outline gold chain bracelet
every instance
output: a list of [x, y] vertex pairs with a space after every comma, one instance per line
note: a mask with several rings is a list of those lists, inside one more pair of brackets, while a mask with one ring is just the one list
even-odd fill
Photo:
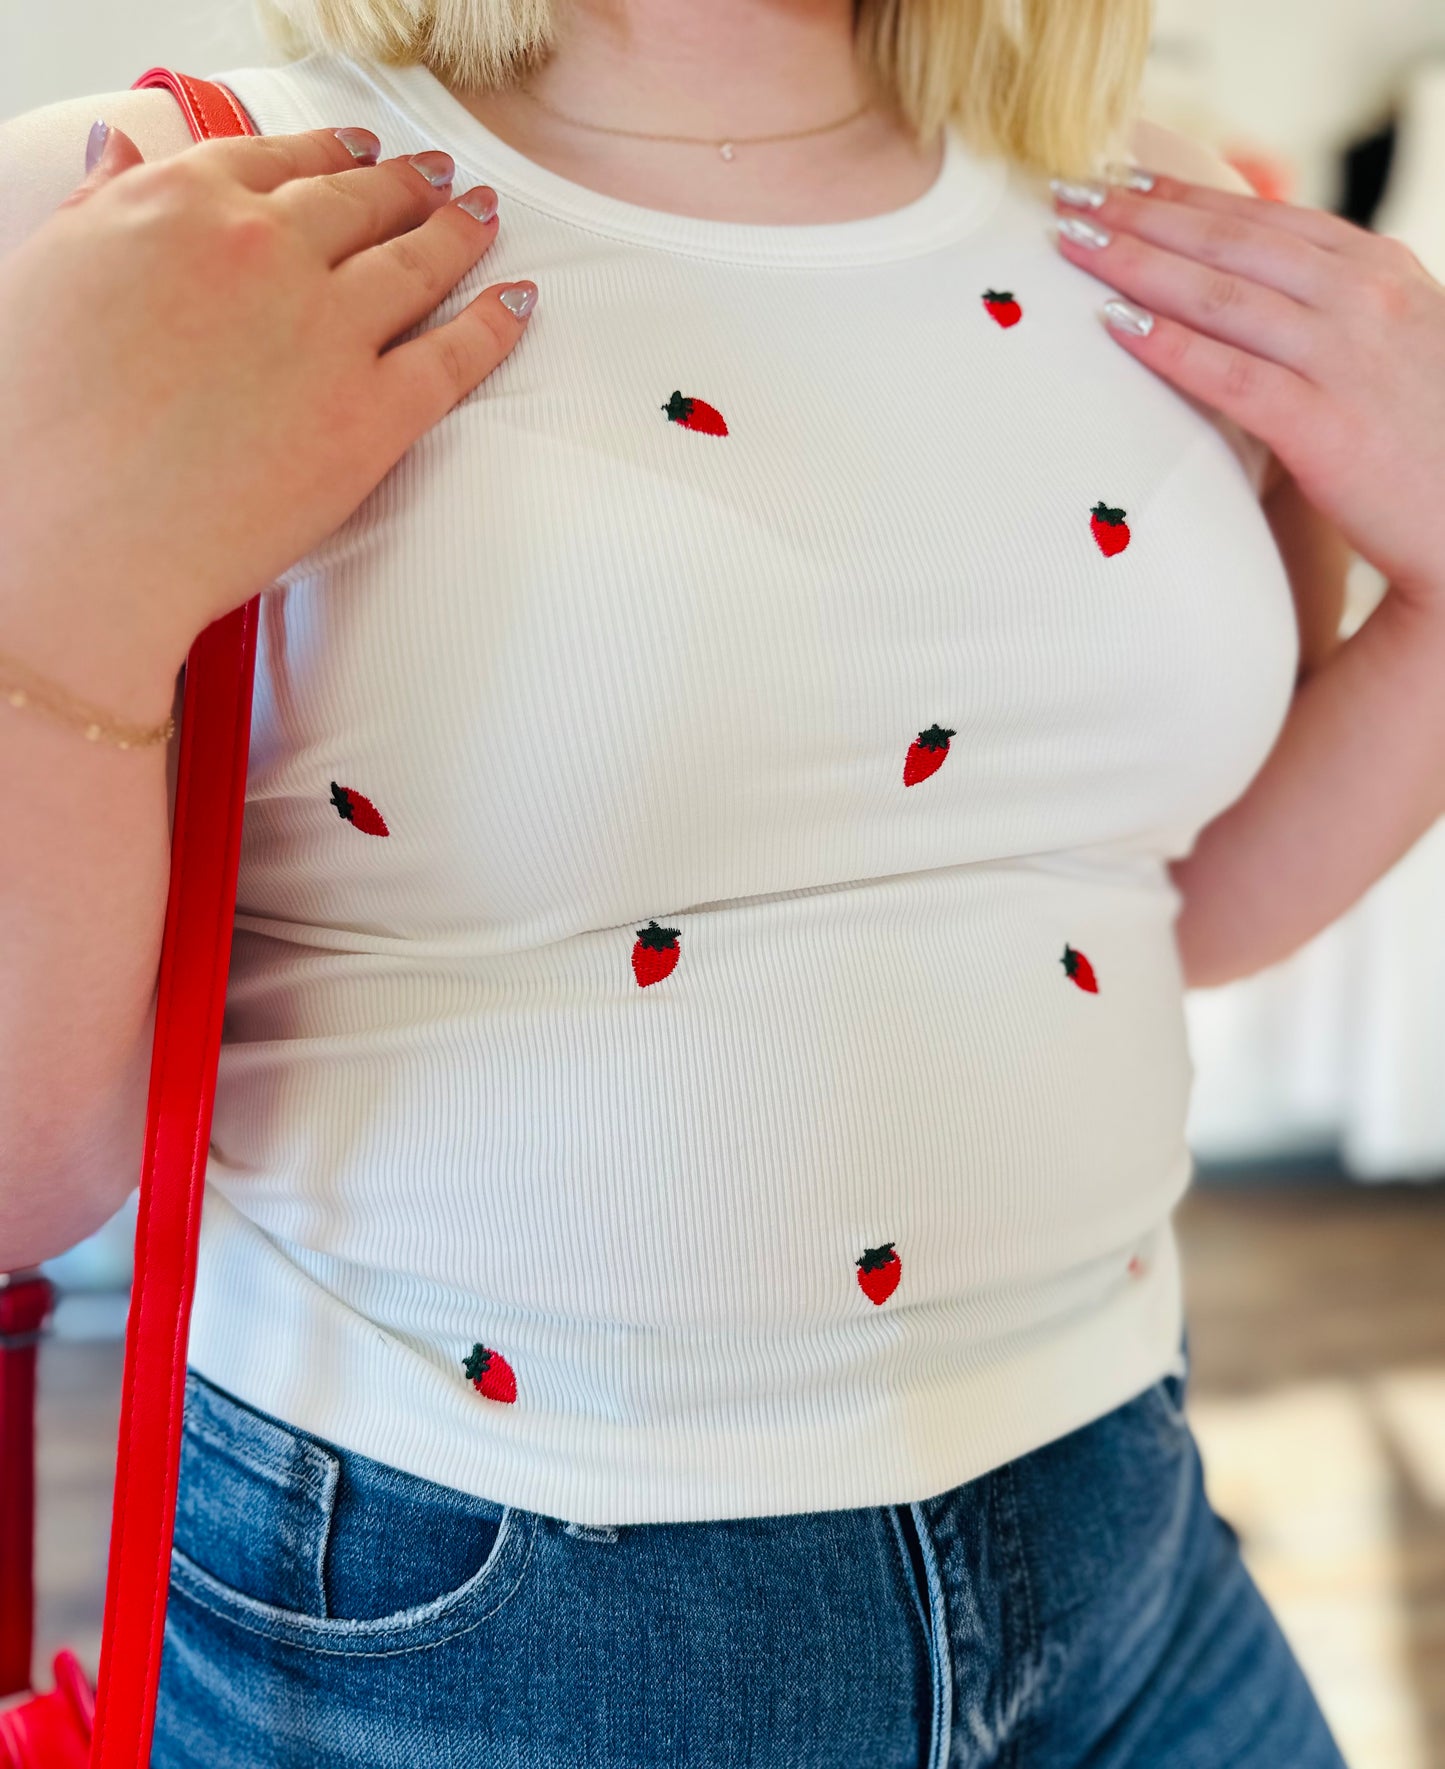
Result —
[[140, 748], [168, 742], [176, 729], [173, 716], [157, 727], [129, 725], [115, 720], [104, 709], [77, 699], [35, 673], [19, 660], [0, 652], [0, 694], [13, 706], [20, 709], [35, 705], [80, 728], [89, 742], [105, 740], [122, 749]]

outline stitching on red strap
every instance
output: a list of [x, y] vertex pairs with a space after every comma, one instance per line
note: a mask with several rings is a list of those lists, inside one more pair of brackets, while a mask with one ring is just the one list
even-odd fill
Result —
[[232, 92], [221, 83], [208, 81], [204, 83], [209, 90], [218, 95], [224, 102], [244, 134], [251, 137], [255, 132], [254, 127]]
[[223, 97], [242, 129], [250, 136], [257, 133], [250, 118], [231, 91], [221, 83], [214, 81], [215, 88]]
[[206, 121], [204, 102], [193, 81], [186, 75], [177, 72], [176, 77], [184, 92], [200, 128], [207, 138], [211, 138], [211, 131]]
[[244, 135], [253, 136], [256, 132], [251, 121], [232, 92], [220, 82], [194, 80], [179, 72], [176, 77], [183, 89], [206, 139], [217, 139], [206, 118], [205, 93], [217, 95], [226, 106]]

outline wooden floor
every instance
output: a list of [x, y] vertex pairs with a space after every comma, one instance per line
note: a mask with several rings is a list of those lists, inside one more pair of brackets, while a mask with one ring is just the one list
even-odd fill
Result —
[[[1193, 1356], [1191, 1410], [1215, 1506], [1239, 1529], [1251, 1565], [1316, 1686], [1352, 1769], [1445, 1769], [1445, 1188], [1306, 1187], [1196, 1189], [1180, 1212]], [[94, 1667], [97, 1651], [120, 1360], [119, 1345], [50, 1343], [43, 1353], [40, 1655], [67, 1641]]]
[[1445, 1769], [1445, 1185], [1436, 1187], [1192, 1194], [1181, 1216], [1194, 1376], [1191, 1409], [1213, 1504], [1240, 1531], [1250, 1565], [1302, 1660], [1353, 1769]]

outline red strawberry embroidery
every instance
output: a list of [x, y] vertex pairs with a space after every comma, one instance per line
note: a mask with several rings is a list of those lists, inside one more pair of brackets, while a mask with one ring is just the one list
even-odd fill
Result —
[[517, 1392], [515, 1374], [506, 1359], [499, 1353], [477, 1342], [463, 1362], [465, 1372], [478, 1392], [487, 1398], [506, 1403], [515, 1403]]
[[1091, 508], [1091, 531], [1100, 549], [1106, 557], [1111, 557], [1123, 551], [1130, 544], [1130, 531], [1125, 520], [1126, 511], [1121, 508], [1111, 508], [1101, 501]]
[[986, 309], [1001, 327], [1008, 328], [1018, 323], [1022, 316], [1022, 308], [1009, 291], [999, 292], [991, 289], [985, 291], [982, 297]]
[[679, 959], [678, 929], [659, 926], [654, 919], [647, 926], [639, 931], [632, 953], [632, 967], [639, 987], [646, 987], [659, 981], [671, 974]]
[[1098, 986], [1094, 971], [1087, 957], [1066, 943], [1062, 960], [1067, 975], [1083, 991], [1098, 993]]
[[902, 782], [907, 787], [926, 779], [938, 771], [949, 753], [950, 739], [957, 732], [934, 724], [919, 733], [906, 754]]
[[1143, 1276], [1145, 1271], [1144, 1261], [1136, 1254], [1128, 1260], [1127, 1271], [1130, 1276], [1137, 1278]]
[[353, 789], [342, 787], [332, 780], [330, 798], [341, 817], [368, 834], [385, 837], [389, 835], [389, 830], [382, 816], [369, 798]]
[[894, 1250], [894, 1242], [889, 1242], [877, 1247], [866, 1249], [862, 1257], [854, 1262], [859, 1267], [857, 1280], [861, 1289], [875, 1305], [881, 1305], [896, 1289], [901, 1277], [901, 1260]]
[[727, 424], [719, 411], [707, 402], [694, 397], [685, 397], [678, 391], [674, 391], [668, 403], [660, 408], [674, 422], [688, 429], [711, 435], [726, 436], [728, 432]]

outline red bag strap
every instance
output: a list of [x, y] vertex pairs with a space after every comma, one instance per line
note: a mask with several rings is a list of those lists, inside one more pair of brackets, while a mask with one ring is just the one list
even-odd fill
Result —
[[[246, 780], [260, 596], [204, 629], [186, 657], [169, 891], [162, 948], [126, 1353], [91, 1769], [147, 1769], [161, 1659], [181, 1439], [188, 1328], [230, 955]], [[165, 87], [177, 98], [196, 139], [257, 133], [243, 109], [225, 87], [154, 67], [135, 82], [138, 88]]]
[[254, 135], [258, 133], [249, 117], [229, 89], [217, 82], [198, 80], [166, 68], [152, 67], [136, 81], [132, 89], [164, 88], [172, 92], [180, 105], [193, 136], [198, 141], [215, 138]]
[[0, 1275], [0, 1696], [30, 1688], [34, 1601], [33, 1572], [35, 1501], [35, 1464], [34, 1455], [37, 1344], [52, 1304], [53, 1286], [39, 1271], [28, 1269]]

